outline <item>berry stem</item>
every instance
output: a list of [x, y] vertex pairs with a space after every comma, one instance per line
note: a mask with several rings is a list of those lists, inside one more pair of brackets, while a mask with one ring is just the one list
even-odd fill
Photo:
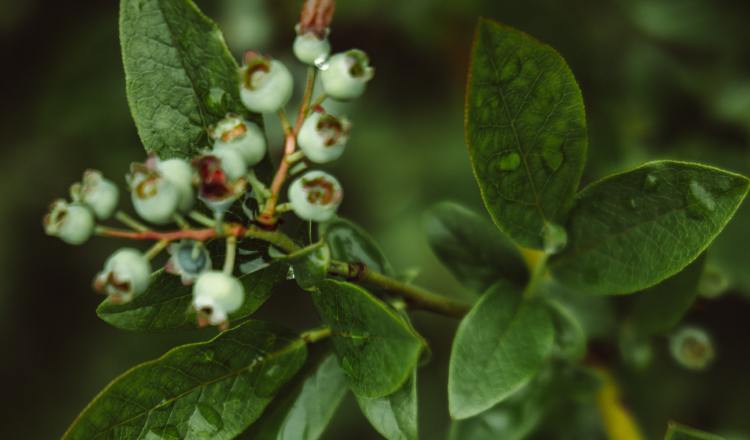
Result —
[[310, 102], [314, 87], [316, 75], [316, 68], [310, 67], [307, 72], [307, 78], [305, 90], [296, 121], [295, 127], [291, 128], [283, 110], [278, 113], [284, 127], [285, 137], [285, 142], [283, 155], [273, 179], [270, 189], [270, 194], [262, 212], [258, 217], [259, 222], [267, 226], [275, 226], [277, 219], [276, 205], [278, 201], [281, 190], [289, 172], [290, 164], [289, 157], [295, 153], [296, 147], [296, 136], [310, 107]]
[[145, 259], [151, 260], [160, 254], [169, 244], [171, 240], [162, 239], [154, 244], [144, 255]]
[[231, 275], [234, 269], [235, 262], [235, 258], [237, 246], [237, 236], [231, 235], [226, 238], [226, 254], [224, 262], [223, 271], [226, 275]]
[[323, 93], [317, 97], [311, 105], [311, 108], [314, 108], [318, 106], [322, 105], [323, 102], [328, 98], [327, 94]]
[[192, 211], [188, 214], [191, 219], [204, 226], [209, 227], [214, 227], [215, 221], [209, 217], [197, 211]]
[[149, 231], [149, 227], [138, 221], [126, 213], [122, 211], [117, 211], [114, 216], [114, 218], [123, 224], [136, 231], [143, 232]]
[[175, 213], [173, 217], [174, 220], [177, 225], [183, 230], [189, 230], [191, 227], [189, 223], [187, 221], [181, 214], [177, 213]]
[[320, 327], [303, 332], [299, 337], [307, 343], [314, 343], [326, 338], [330, 337], [332, 333], [331, 327]]
[[332, 274], [341, 276], [377, 286], [392, 293], [398, 294], [414, 308], [426, 310], [447, 316], [461, 318], [472, 308], [469, 304], [447, 298], [429, 291], [421, 287], [405, 283], [372, 270], [362, 265], [355, 265], [336, 261], [332, 261], [328, 271]]

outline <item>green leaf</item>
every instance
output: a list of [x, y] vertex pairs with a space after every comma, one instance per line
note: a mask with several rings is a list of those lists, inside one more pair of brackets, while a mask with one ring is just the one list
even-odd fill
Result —
[[122, 0], [120, 5], [120, 38], [129, 105], [140, 137], [146, 149], [155, 152], [162, 158], [194, 156], [207, 142], [207, 128], [231, 112], [249, 116], [239, 98], [238, 67], [227, 47], [218, 26], [199, 11], [191, 0]]
[[425, 346], [424, 341], [402, 317], [397, 314], [394, 310], [365, 290], [353, 284], [329, 279], [321, 283], [313, 294], [315, 305], [325, 322], [333, 331], [332, 342], [340, 364], [348, 379], [351, 388], [358, 396], [372, 398], [387, 396], [395, 392], [405, 383], [412, 373]]
[[514, 393], [531, 380], [544, 364], [552, 350], [554, 342], [554, 327], [545, 304], [535, 301], [525, 301], [517, 288], [505, 282], [498, 282], [485, 293], [459, 325], [453, 344], [450, 360], [448, 386], [449, 408], [452, 417], [456, 419], [468, 418], [488, 409]]
[[[96, 312], [101, 319], [115, 327], [125, 330], [144, 332], [158, 332], [177, 329], [189, 329], [197, 327], [195, 313], [191, 306], [192, 302], [192, 286], [184, 286], [178, 276], [167, 273], [162, 269], [155, 273], [147, 290], [127, 304], [112, 304], [107, 298], [99, 305]], [[245, 301], [239, 310], [229, 316], [230, 320], [246, 317], [255, 312], [270, 296], [274, 287], [286, 277], [288, 265], [276, 263], [265, 269], [239, 277], [245, 289]]]
[[488, 221], [476, 213], [460, 205], [450, 202], [442, 202], [430, 209], [425, 216], [425, 227], [429, 243], [436, 255], [461, 283], [470, 289], [482, 293], [498, 280], [503, 279], [522, 285], [527, 281], [528, 270], [517, 248], [510, 242]]
[[324, 242], [319, 242], [294, 253], [288, 256], [297, 284], [303, 289], [309, 290], [326, 278], [331, 259], [331, 254], [329, 246]]
[[665, 436], [665, 440], [724, 440], [724, 437], [695, 429], [673, 422], [669, 422], [667, 431]]
[[319, 233], [330, 246], [332, 259], [353, 263], [363, 263], [369, 268], [386, 275], [393, 276], [394, 272], [391, 265], [373, 238], [359, 226], [348, 220], [341, 218], [336, 218], [326, 223], [320, 224]]
[[552, 48], [519, 31], [489, 20], [481, 19], [477, 25], [467, 87], [465, 128], [471, 162], [484, 202], [496, 225], [511, 238], [523, 246], [543, 249], [541, 231], [546, 222], [563, 223], [578, 186], [586, 158], [587, 138], [584, 106], [580, 90], [565, 60]]
[[693, 303], [698, 293], [698, 285], [705, 266], [705, 252], [684, 269], [684, 270], [660, 283], [635, 295], [632, 311], [632, 323], [639, 334], [643, 336], [648, 336], [667, 332], [678, 324]]
[[417, 375], [417, 369], [415, 368], [411, 376], [398, 391], [390, 395], [373, 399], [357, 396], [357, 401], [363, 413], [377, 431], [388, 440], [416, 440], [418, 436], [418, 426]]
[[323, 361], [316, 365], [311, 373], [305, 377], [286, 398], [278, 398], [279, 404], [272, 404], [260, 420], [253, 425], [250, 430], [244, 433], [242, 438], [257, 440], [315, 440], [321, 437], [330, 422], [347, 391], [346, 379], [334, 355], [329, 355]]
[[305, 362], [308, 350], [303, 340], [268, 323], [250, 321], [219, 335], [208, 342], [185, 345], [171, 350], [160, 358], [137, 366], [114, 380], [83, 411], [64, 435], [63, 439], [122, 438], [195, 438], [232, 439], [258, 418], [281, 386], [289, 380]]
[[545, 302], [549, 309], [555, 331], [555, 350], [558, 356], [576, 362], [582, 360], [586, 353], [587, 336], [581, 323], [573, 310], [569, 309], [563, 302], [551, 299]]
[[550, 259], [549, 266], [555, 276], [566, 285], [595, 294], [626, 294], [650, 287], [680, 271], [699, 256], [727, 224], [748, 192], [748, 180], [742, 176], [704, 165], [671, 161], [650, 162], [632, 171], [611, 176], [590, 185], [579, 194], [567, 225], [569, 244], [564, 251]]

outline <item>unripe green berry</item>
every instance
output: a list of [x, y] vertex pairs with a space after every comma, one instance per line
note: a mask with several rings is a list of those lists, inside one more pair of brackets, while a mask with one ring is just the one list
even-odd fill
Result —
[[119, 200], [119, 190], [115, 184], [102, 176], [101, 172], [94, 170], [87, 170], [83, 176], [82, 182], [74, 184], [71, 188], [71, 196], [75, 202], [79, 202], [90, 208], [98, 219], [105, 220], [111, 216], [116, 208]]
[[83, 205], [76, 203], [70, 204], [61, 198], [51, 203], [48, 213], [44, 218], [43, 222], [47, 235], [56, 236], [68, 244], [77, 245], [83, 244], [93, 235], [95, 228], [95, 222], [94, 215], [90, 209]]
[[363, 51], [356, 49], [352, 49], [346, 52], [334, 54], [329, 60], [320, 67], [320, 76], [323, 88], [327, 96], [339, 100], [349, 100], [354, 99], [362, 95], [365, 91], [367, 82], [373, 78], [374, 74], [374, 70], [369, 64], [369, 58]]
[[193, 187], [193, 170], [190, 164], [186, 160], [175, 158], [174, 159], [162, 160], [157, 161], [156, 168], [166, 180], [174, 186], [179, 195], [178, 206], [178, 210], [184, 213], [188, 212], [192, 209], [195, 199], [195, 195]]
[[254, 112], [261, 113], [275, 113], [284, 107], [291, 97], [293, 90], [293, 79], [291, 73], [281, 62], [254, 54], [248, 58], [248, 64], [242, 67], [240, 71], [241, 82], [240, 87], [240, 97], [245, 107]]
[[715, 358], [715, 353], [712, 341], [709, 335], [702, 329], [695, 327], [683, 327], [674, 334], [670, 339], [670, 350], [675, 360], [681, 365], [686, 368], [694, 370], [701, 370], [706, 368]]
[[301, 128], [297, 139], [299, 147], [310, 161], [317, 163], [325, 163], [338, 159], [343, 153], [348, 140], [351, 127], [351, 123], [345, 118], [338, 118], [321, 110], [312, 112], [305, 120]]
[[247, 174], [247, 165], [241, 154], [234, 148], [225, 146], [221, 146], [211, 151], [211, 154], [220, 160], [222, 170], [223, 170], [229, 180], [236, 180], [245, 177]]
[[244, 162], [237, 152], [226, 148], [217, 150], [212, 154], [206, 155], [195, 159], [193, 164], [197, 170], [199, 181], [199, 198], [219, 217], [236, 199], [246, 192], [247, 182], [244, 175], [240, 176], [240, 171]]
[[331, 46], [328, 37], [329, 32], [326, 28], [325, 35], [321, 38], [314, 32], [310, 31], [300, 32], [300, 28], [298, 24], [295, 28], [297, 35], [293, 44], [293, 51], [296, 57], [303, 63], [310, 65], [319, 65], [324, 62], [329, 55], [331, 50]]
[[331, 175], [322, 171], [313, 170], [306, 173], [291, 184], [288, 191], [288, 198], [296, 215], [302, 219], [319, 222], [326, 222], [334, 216], [343, 198], [343, 194], [341, 186], [337, 179]]
[[238, 310], [244, 302], [245, 296], [244, 287], [237, 278], [220, 271], [208, 271], [199, 276], [193, 288], [193, 306], [198, 314], [200, 324], [202, 319], [213, 325], [224, 325], [228, 319], [228, 315]]
[[222, 148], [231, 148], [236, 150], [242, 157], [248, 167], [252, 167], [259, 163], [265, 155], [267, 150], [266, 140], [263, 132], [258, 125], [250, 121], [245, 120], [239, 116], [229, 115], [218, 123], [212, 130], [211, 135], [214, 140], [214, 150]]
[[113, 303], [125, 303], [130, 301], [136, 296], [144, 292], [149, 284], [151, 272], [150, 261], [139, 251], [132, 248], [124, 248], [119, 250], [107, 259], [103, 269], [96, 277], [94, 281], [94, 287], [97, 292], [107, 294]]

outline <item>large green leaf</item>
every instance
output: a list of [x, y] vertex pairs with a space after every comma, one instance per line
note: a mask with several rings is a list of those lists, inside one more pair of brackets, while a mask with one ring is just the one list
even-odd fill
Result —
[[230, 112], [247, 114], [239, 99], [237, 64], [227, 48], [222, 35], [216, 24], [200, 12], [191, 0], [122, 0], [120, 8], [120, 38], [129, 105], [140, 137], [147, 150], [156, 152], [162, 157], [190, 157], [205, 146], [207, 128]]
[[208, 342], [186, 345], [173, 349], [159, 359], [136, 366], [113, 381], [83, 411], [64, 435], [63, 439], [114, 439], [161, 438], [232, 439], [258, 418], [281, 386], [289, 380], [305, 362], [307, 351], [305, 342], [300, 338], [284, 331], [271, 324], [257, 321], [249, 321], [236, 328], [225, 332]]
[[562, 223], [579, 183], [586, 157], [587, 139], [584, 106], [580, 90], [569, 68], [561, 56], [552, 48], [519, 31], [483, 18], [477, 26], [469, 74], [466, 102], [466, 136], [472, 165], [486, 206], [498, 227], [521, 245], [541, 249], [543, 245], [541, 232], [546, 222]]
[[358, 403], [363, 413], [377, 431], [388, 440], [416, 440], [418, 436], [417, 372], [416, 367], [411, 376], [398, 391], [390, 395], [373, 399], [357, 396]]
[[645, 336], [667, 332], [677, 325], [693, 303], [698, 293], [698, 285], [705, 266], [705, 252], [682, 271], [660, 283], [635, 295], [632, 312], [633, 325], [640, 335]]
[[316, 365], [311, 373], [302, 379], [288, 396], [278, 398], [279, 404], [272, 404], [260, 420], [252, 425], [251, 429], [243, 434], [242, 438], [257, 440], [315, 440], [321, 437], [330, 422], [347, 391], [346, 379], [334, 355], [330, 355]]
[[318, 289], [313, 295], [314, 302], [323, 319], [333, 332], [332, 337], [333, 345], [341, 366], [349, 381], [351, 388], [358, 396], [372, 398], [387, 396], [395, 392], [405, 383], [412, 373], [425, 346], [424, 341], [403, 318], [387, 305], [362, 288], [353, 284], [329, 279], [319, 284]]
[[554, 342], [554, 327], [546, 306], [541, 302], [524, 300], [519, 289], [505, 282], [498, 282], [488, 290], [461, 322], [454, 340], [450, 360], [448, 386], [449, 408], [452, 417], [458, 419], [468, 418], [488, 409], [511, 395], [531, 380], [544, 364], [552, 350]]
[[665, 440], [724, 440], [724, 437], [706, 432], [670, 421], [665, 437]]
[[703, 165], [671, 161], [650, 162], [632, 171], [611, 176], [590, 185], [579, 194], [567, 225], [568, 245], [564, 251], [551, 259], [549, 265], [555, 276], [569, 286], [597, 294], [622, 294], [643, 290], [677, 273], [699, 256], [726, 225], [748, 192], [748, 180], [743, 176]]
[[319, 233], [328, 244], [330, 248], [332, 258], [338, 260], [354, 263], [363, 263], [369, 268], [386, 275], [393, 276], [394, 270], [374, 239], [363, 229], [349, 220], [337, 217], [330, 221], [320, 225]]
[[[118, 328], [131, 331], [156, 332], [177, 329], [197, 328], [195, 311], [191, 308], [192, 298], [192, 286], [183, 286], [179, 277], [160, 270], [152, 276], [152, 280], [146, 291], [127, 304], [112, 304], [107, 298], [97, 307], [97, 314], [101, 319]], [[230, 315], [230, 319], [237, 319], [251, 315], [270, 297], [274, 286], [285, 279], [288, 269], [287, 264], [275, 263], [268, 268], [239, 277], [245, 289], [245, 301], [239, 310]]]
[[443, 202], [430, 209], [426, 215], [425, 227], [430, 245], [437, 256], [462, 284], [479, 293], [483, 292], [495, 282], [500, 279], [510, 280], [522, 286], [528, 277], [527, 268], [517, 248], [510, 242], [489, 222], [476, 213], [460, 205], [450, 202]]

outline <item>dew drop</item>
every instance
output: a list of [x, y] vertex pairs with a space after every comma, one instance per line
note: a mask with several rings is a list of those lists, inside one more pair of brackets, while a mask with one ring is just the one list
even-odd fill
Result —
[[635, 198], [631, 198], [629, 201], [629, 206], [634, 209], [636, 209], [638, 206], [637, 200]]
[[553, 171], [557, 171], [561, 165], [563, 161], [563, 156], [562, 152], [558, 149], [550, 149], [546, 148], [542, 150], [542, 158], [546, 166]]
[[517, 169], [521, 163], [521, 159], [519, 154], [515, 152], [510, 152], [502, 155], [497, 162], [497, 168], [502, 171], [512, 171]]
[[567, 244], [567, 233], [562, 226], [549, 222], [545, 222], [541, 232], [544, 250], [548, 254], [555, 254], [560, 252]]
[[197, 404], [195, 409], [189, 420], [189, 428], [192, 433], [208, 434], [215, 433], [223, 428], [223, 419], [219, 412], [210, 405], [206, 403], [201, 402]]
[[172, 425], [166, 425], [159, 427], [155, 427], [149, 430], [149, 431], [144, 438], [146, 440], [178, 440], [182, 438], [179, 431], [176, 426]]
[[265, 373], [264, 373], [267, 378], [271, 379], [275, 377], [278, 373], [280, 369], [278, 365], [274, 364], [270, 368], [266, 369]]
[[644, 189], [649, 190], [653, 190], [657, 187], [658, 183], [658, 178], [655, 174], [650, 173], [648, 174], [647, 174], [644, 180]]
[[224, 101], [227, 94], [225, 90], [217, 87], [212, 87], [206, 97], [206, 105], [211, 109], [222, 109]]
[[712, 194], [696, 181], [692, 180], [689, 184], [690, 193], [692, 199], [704, 209], [710, 212], [715, 210], [716, 204]]

